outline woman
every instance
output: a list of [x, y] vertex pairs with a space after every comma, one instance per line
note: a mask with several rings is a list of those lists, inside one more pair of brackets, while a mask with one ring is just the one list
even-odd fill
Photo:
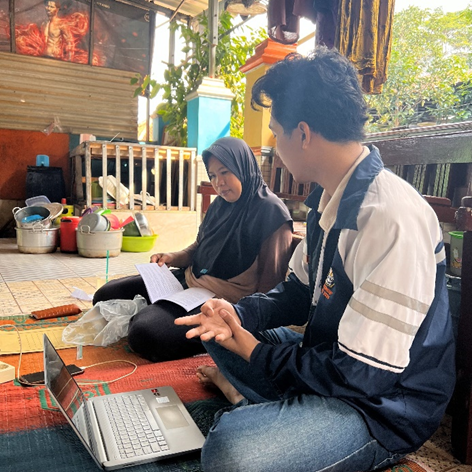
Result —
[[[236, 302], [241, 298], [255, 292], [265, 292], [276, 286], [285, 276], [291, 251], [292, 233], [292, 221], [285, 204], [268, 189], [251, 149], [243, 140], [227, 137], [218, 140], [201, 154], [211, 183], [218, 195], [209, 208], [199, 231], [197, 241], [183, 251], [153, 255], [150, 261], [183, 269], [174, 273], [184, 287], [203, 287], [215, 293], [216, 297]], [[188, 313], [181, 307], [171, 302], [161, 301], [148, 306], [133, 317], [129, 325], [128, 341], [131, 348], [144, 357], [155, 362], [186, 357], [205, 352], [200, 340], [188, 340], [185, 336], [187, 328], [174, 325], [175, 318], [200, 312], [200, 306]], [[94, 302], [119, 298], [132, 299], [137, 293], [147, 297], [147, 292], [141, 276], [133, 276], [109, 282], [95, 293]]]

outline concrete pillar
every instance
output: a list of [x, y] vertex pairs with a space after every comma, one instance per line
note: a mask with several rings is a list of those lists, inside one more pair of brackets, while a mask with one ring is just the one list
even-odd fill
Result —
[[225, 87], [223, 80], [205, 77], [197, 89], [186, 97], [187, 103], [187, 121], [188, 147], [196, 147], [198, 156], [217, 139], [222, 137], [229, 136], [230, 129], [231, 103], [234, 95], [230, 90]]
[[246, 89], [245, 100], [244, 123], [244, 139], [251, 148], [260, 148], [264, 146], [275, 146], [275, 141], [271, 132], [268, 126], [270, 119], [270, 110], [264, 107], [259, 111], [253, 110], [251, 106], [251, 94], [252, 88], [257, 79], [264, 75], [267, 69], [273, 64], [283, 59], [291, 52], [296, 52], [296, 44], [292, 45], [285, 45], [274, 41], [270, 39], [266, 39], [256, 47], [255, 53], [240, 70], [246, 74]]

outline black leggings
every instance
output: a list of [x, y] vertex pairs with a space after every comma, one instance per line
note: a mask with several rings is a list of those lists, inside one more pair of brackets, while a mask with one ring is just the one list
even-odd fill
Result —
[[[132, 350], [145, 358], [154, 362], [173, 360], [187, 357], [206, 352], [199, 339], [188, 339], [184, 336], [190, 328], [186, 326], [178, 326], [173, 323], [176, 318], [198, 313], [200, 310], [200, 306], [187, 313], [185, 309], [171, 302], [161, 301], [149, 305], [132, 317], [130, 321], [128, 335], [128, 342]], [[143, 296], [150, 303], [145, 285], [142, 276], [138, 275], [112, 280], [100, 288], [94, 295], [93, 303], [115, 299], [132, 299], [138, 294]], [[182, 284], [186, 288], [185, 280], [181, 278], [181, 272], [174, 273]]]

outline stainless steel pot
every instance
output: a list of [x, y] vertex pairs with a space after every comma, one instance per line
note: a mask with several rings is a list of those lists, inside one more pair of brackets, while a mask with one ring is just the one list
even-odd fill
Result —
[[41, 229], [42, 228], [49, 228], [52, 222], [50, 210], [48, 208], [40, 206], [33, 206], [29, 207], [26, 207], [22, 209], [18, 207], [13, 208], [12, 210], [15, 220], [17, 228], [28, 228], [32, 229], [33, 227]]
[[90, 232], [88, 227], [83, 227], [77, 230], [77, 246], [79, 255], [83, 257], [94, 258], [102, 258], [107, 257], [107, 250], [109, 257], [115, 257], [119, 255], [121, 251], [123, 233], [123, 229], [118, 230]]
[[59, 228], [36, 228], [32, 229], [26, 228], [16, 228], [17, 236], [17, 243], [19, 251], [23, 253], [38, 254], [50, 253], [55, 252], [58, 246], [59, 236]]

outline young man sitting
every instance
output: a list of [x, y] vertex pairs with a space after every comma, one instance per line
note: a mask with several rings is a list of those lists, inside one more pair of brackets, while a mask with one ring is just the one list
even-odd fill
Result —
[[[199, 336], [218, 368], [202, 367], [197, 374], [202, 382], [215, 383], [235, 406], [218, 414], [201, 453], [204, 471], [324, 471], [355, 472], [384, 468], [422, 445], [438, 427], [453, 390], [455, 378], [454, 345], [445, 280], [446, 264], [442, 233], [435, 214], [414, 188], [384, 168], [378, 149], [363, 146], [366, 106], [354, 67], [336, 51], [320, 48], [307, 58], [292, 54], [272, 67], [252, 88], [253, 104], [271, 108], [270, 126], [277, 139], [277, 152], [297, 183], [317, 182], [318, 186], [305, 202], [309, 207], [306, 242], [298, 246], [291, 260], [291, 275], [269, 293], [249, 296], [232, 305], [224, 300], [211, 300], [202, 307], [203, 313], [175, 320], [177, 324], [195, 326], [186, 333], [189, 338]], [[303, 336], [283, 326], [308, 323]]]

